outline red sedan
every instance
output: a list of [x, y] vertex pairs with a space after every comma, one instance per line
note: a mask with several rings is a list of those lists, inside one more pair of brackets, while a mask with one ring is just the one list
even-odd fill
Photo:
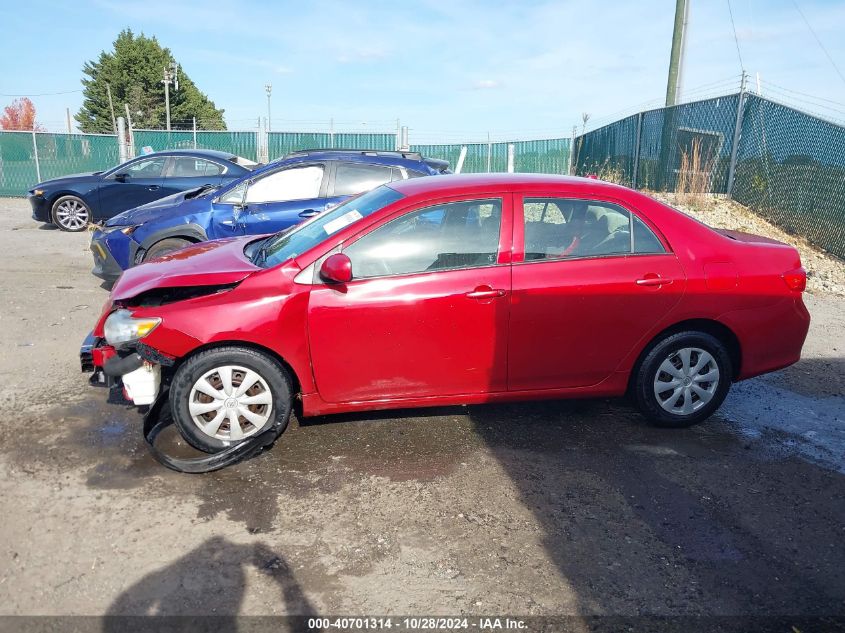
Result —
[[411, 179], [392, 183], [350, 200], [286, 232], [257, 238], [252, 236], [199, 244], [123, 272], [83, 352], [83, 365], [97, 372], [97, 381], [117, 387], [136, 405], [147, 405], [168, 392], [173, 417], [183, 437], [196, 448], [214, 453], [274, 426], [283, 430], [296, 399], [304, 416], [359, 410], [630, 394], [646, 416], [661, 426], [682, 427], [704, 420], [721, 405], [732, 383], [797, 362], [810, 322], [802, 297], [806, 276], [795, 248], [762, 237], [713, 229], [639, 192], [597, 180], [539, 175], [498, 174]]

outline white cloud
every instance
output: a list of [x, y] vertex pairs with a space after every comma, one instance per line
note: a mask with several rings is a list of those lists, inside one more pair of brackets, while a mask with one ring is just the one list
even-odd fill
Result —
[[496, 80], [490, 79], [483, 79], [474, 81], [472, 85], [473, 89], [478, 90], [494, 89], [499, 88], [502, 86], [501, 82]]

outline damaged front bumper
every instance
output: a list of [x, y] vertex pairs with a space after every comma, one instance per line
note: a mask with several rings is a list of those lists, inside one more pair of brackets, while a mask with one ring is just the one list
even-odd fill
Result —
[[140, 349], [118, 350], [107, 344], [104, 340], [89, 333], [80, 348], [80, 364], [83, 372], [93, 372], [89, 380], [90, 385], [110, 388], [109, 402], [142, 406], [152, 405], [159, 393], [162, 382], [162, 364], [172, 364], [172, 360], [145, 346], [139, 345]]

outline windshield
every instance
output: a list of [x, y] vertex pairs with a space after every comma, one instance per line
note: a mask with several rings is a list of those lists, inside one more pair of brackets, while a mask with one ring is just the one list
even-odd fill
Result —
[[382, 186], [346, 201], [338, 206], [315, 217], [311, 220], [293, 229], [272, 236], [258, 249], [254, 263], [265, 268], [271, 267], [293, 258], [316, 246], [335, 233], [394, 202], [405, 196], [386, 186]]

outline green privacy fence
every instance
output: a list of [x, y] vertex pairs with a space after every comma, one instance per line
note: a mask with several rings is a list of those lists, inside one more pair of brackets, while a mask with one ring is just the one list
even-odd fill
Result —
[[467, 147], [467, 152], [462, 168], [462, 173], [505, 172], [508, 167], [508, 146], [513, 144], [514, 172], [564, 174], [568, 173], [569, 163], [570, 139], [564, 138], [525, 141], [486, 143], [451, 144], [418, 144], [409, 146], [412, 151], [417, 151], [427, 157], [448, 160], [453, 169], [457, 166], [462, 147]]
[[169, 131], [163, 130], [133, 130], [135, 152], [140, 154], [143, 148], [148, 147], [155, 151], [174, 149], [205, 149], [229, 152], [254, 161], [258, 160], [258, 152], [257, 135], [255, 131], [198, 131], [194, 132], [190, 130]]
[[274, 160], [292, 152], [307, 149], [328, 148], [394, 150], [396, 146], [396, 134], [388, 133], [316, 133], [294, 132], [267, 132], [267, 138], [268, 156], [269, 160]]
[[[22, 196], [38, 181], [73, 173], [105, 170], [119, 163], [119, 150], [116, 135], [62, 134], [0, 131], [0, 196]], [[326, 132], [300, 132], [157, 130], [133, 130], [127, 155], [141, 154], [148, 148], [154, 151], [178, 149], [214, 149], [233, 153], [255, 161], [274, 160], [295, 151], [318, 148], [395, 150], [397, 138], [396, 133]], [[466, 173], [503, 172], [508, 170], [509, 146], [513, 147], [513, 170], [517, 172], [551, 173], [560, 174], [569, 173], [570, 138], [557, 138], [514, 142], [411, 145], [411, 151], [418, 151], [427, 157], [445, 159], [455, 169], [463, 146], [467, 149], [462, 171]]]
[[573, 151], [574, 172], [579, 175], [596, 174], [601, 178], [640, 188], [661, 191], [676, 191], [680, 183], [696, 177], [711, 193], [725, 193], [791, 233], [802, 236], [837, 256], [845, 258], [845, 128], [756, 95], [741, 93], [634, 114], [576, 138]]
[[118, 163], [118, 148], [115, 135], [83, 135], [2, 131], [0, 135], [0, 196], [24, 196], [27, 190], [40, 181], [71, 174], [104, 170]]

